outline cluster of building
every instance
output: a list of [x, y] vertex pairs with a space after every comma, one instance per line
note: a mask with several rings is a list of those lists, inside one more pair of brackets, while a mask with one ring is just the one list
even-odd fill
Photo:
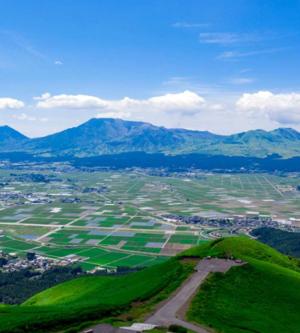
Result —
[[3, 188], [0, 192], [0, 202], [1, 206], [6, 207], [13, 206], [17, 204], [19, 205], [26, 204], [45, 204], [50, 203], [53, 201], [44, 193], [36, 193], [30, 192], [26, 193], [7, 187], [8, 188]]
[[18, 271], [24, 269], [30, 269], [34, 271], [44, 272], [54, 267], [61, 266], [67, 266], [78, 262], [78, 259], [71, 256], [70, 257], [66, 257], [62, 260], [60, 260], [49, 258], [39, 255], [34, 252], [27, 252], [24, 258], [20, 257], [15, 253], [6, 253], [0, 250], [0, 271], [5, 272], [11, 272]]
[[255, 216], [244, 216], [222, 217], [203, 217], [195, 215], [193, 216], [187, 216], [172, 214], [163, 215], [163, 219], [177, 223], [191, 224], [217, 228], [226, 228], [229, 233], [242, 233], [240, 232], [248, 233], [252, 230], [261, 227], [267, 227], [284, 229], [290, 231], [294, 231], [293, 226], [289, 223], [282, 221], [278, 221], [269, 216], [253, 215]]
[[106, 193], [108, 190], [107, 186], [103, 185], [95, 187], [85, 187], [82, 192], [83, 193]]

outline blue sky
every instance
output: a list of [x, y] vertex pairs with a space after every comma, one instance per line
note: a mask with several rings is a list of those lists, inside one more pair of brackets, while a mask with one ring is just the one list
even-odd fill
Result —
[[272, 129], [278, 127], [293, 127], [300, 130], [300, 1], [256, 0], [208, 0], [204, 1], [181, 0], [75, 0], [0, 0], [0, 124], [8, 124], [30, 136], [38, 136], [54, 132], [80, 123], [92, 117], [115, 117], [146, 121], [169, 127], [183, 127], [223, 133], [230, 133], [257, 128]]

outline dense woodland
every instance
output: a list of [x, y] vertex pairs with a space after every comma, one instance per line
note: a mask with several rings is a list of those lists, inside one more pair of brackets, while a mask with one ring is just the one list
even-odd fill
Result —
[[31, 296], [41, 291], [51, 287], [59, 283], [70, 280], [80, 275], [84, 274], [80, 267], [56, 267], [42, 273], [30, 270], [31, 269], [25, 269], [8, 273], [0, 272], [0, 303], [11, 304], [19, 304], [23, 302]]
[[284, 231], [279, 229], [269, 228], [258, 228], [253, 231], [252, 234], [254, 236], [260, 241], [270, 246], [287, 255], [295, 257], [300, 258], [300, 233]]
[[203, 170], [210, 170], [224, 172], [279, 172], [300, 172], [300, 157], [284, 158], [276, 154], [270, 155], [265, 158], [237, 156], [215, 155], [206, 155], [194, 153], [193, 154], [171, 155], [167, 155], [160, 153], [150, 154], [142, 152], [133, 152], [117, 154], [104, 155], [92, 157], [77, 158], [72, 156], [54, 157], [43, 157], [31, 155], [26, 153], [17, 152], [15, 153], [0, 153], [0, 161], [6, 160], [12, 163], [24, 162], [37, 163], [67, 162], [78, 168], [92, 168], [117, 169], [132, 168], [136, 167], [141, 168], [163, 168], [172, 171], [184, 171], [193, 168]]

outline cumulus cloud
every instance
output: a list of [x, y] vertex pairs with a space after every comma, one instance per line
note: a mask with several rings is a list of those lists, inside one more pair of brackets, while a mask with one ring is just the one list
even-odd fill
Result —
[[272, 120], [276, 121], [283, 124], [300, 124], [300, 93], [287, 93], [275, 94], [269, 91], [259, 91], [255, 93], [245, 93], [237, 100], [236, 105], [238, 109], [242, 111], [249, 112], [250, 114], [259, 113], [268, 117]]
[[17, 99], [5, 97], [6, 98], [0, 98], [0, 110], [7, 109], [19, 109], [24, 107], [25, 106], [24, 102]]
[[41, 97], [35, 97], [36, 100], [38, 100], [37, 107], [44, 109], [63, 108], [82, 109], [97, 108], [101, 108], [105, 107], [107, 103], [103, 100], [97, 97], [88, 95], [68, 95], [64, 94], [52, 96], [48, 93], [44, 93]]
[[[39, 117], [38, 113], [43, 109], [43, 116], [51, 118], [53, 114], [52, 109], [59, 109], [59, 115], [68, 118], [72, 109], [72, 115], [77, 116], [84, 120], [91, 117], [106, 117], [149, 122], [159, 126], [188, 128], [192, 129], [207, 130], [223, 134], [259, 128], [269, 129], [289, 125], [300, 130], [300, 93], [286, 93], [278, 94], [268, 91], [261, 91], [243, 94], [238, 96], [234, 95], [229, 96], [222, 94], [218, 96], [212, 95], [207, 99], [189, 89], [178, 93], [168, 93], [144, 99], [138, 99], [127, 97], [119, 99], [107, 99], [97, 96], [79, 94], [70, 95], [66, 94], [54, 95], [47, 93], [35, 98], [36, 102], [35, 118]], [[250, 83], [247, 77], [236, 77], [235, 84], [243, 84]], [[20, 120], [31, 120], [26, 115], [20, 114]]]
[[205, 101], [204, 98], [193, 92], [189, 91], [185, 91], [182, 93], [172, 94], [168, 94], [151, 98], [142, 102], [149, 105], [149, 106], [158, 107], [159, 109], [170, 110], [174, 109], [179, 110], [195, 110], [204, 105]]
[[110, 100], [99, 98], [101, 97], [86, 95], [68, 95], [64, 94], [52, 96], [48, 93], [43, 94], [41, 97], [36, 97], [37, 103], [37, 107], [43, 109], [63, 108], [64, 109], [92, 109], [101, 110], [105, 112], [117, 111], [121, 113], [124, 112], [133, 112], [137, 111], [141, 112], [146, 111], [163, 111], [170, 112], [174, 111], [187, 112], [193, 112], [198, 110], [205, 105], [205, 99], [201, 96], [193, 92], [187, 90], [180, 93], [167, 94], [146, 99], [136, 99], [125, 97], [119, 100]]

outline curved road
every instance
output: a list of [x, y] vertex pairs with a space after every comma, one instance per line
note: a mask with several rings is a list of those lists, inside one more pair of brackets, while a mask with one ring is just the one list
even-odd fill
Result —
[[226, 272], [232, 267], [242, 265], [242, 263], [238, 263], [232, 260], [229, 260], [213, 258], [214, 259], [204, 259], [200, 261], [196, 267], [196, 271], [180, 288], [177, 292], [150, 317], [144, 322], [151, 324], [167, 327], [172, 324], [176, 324], [198, 333], [209, 333], [208, 330], [197, 325], [187, 322], [181, 317], [180, 312], [184, 312], [191, 300], [193, 296], [199, 287], [211, 272]]

